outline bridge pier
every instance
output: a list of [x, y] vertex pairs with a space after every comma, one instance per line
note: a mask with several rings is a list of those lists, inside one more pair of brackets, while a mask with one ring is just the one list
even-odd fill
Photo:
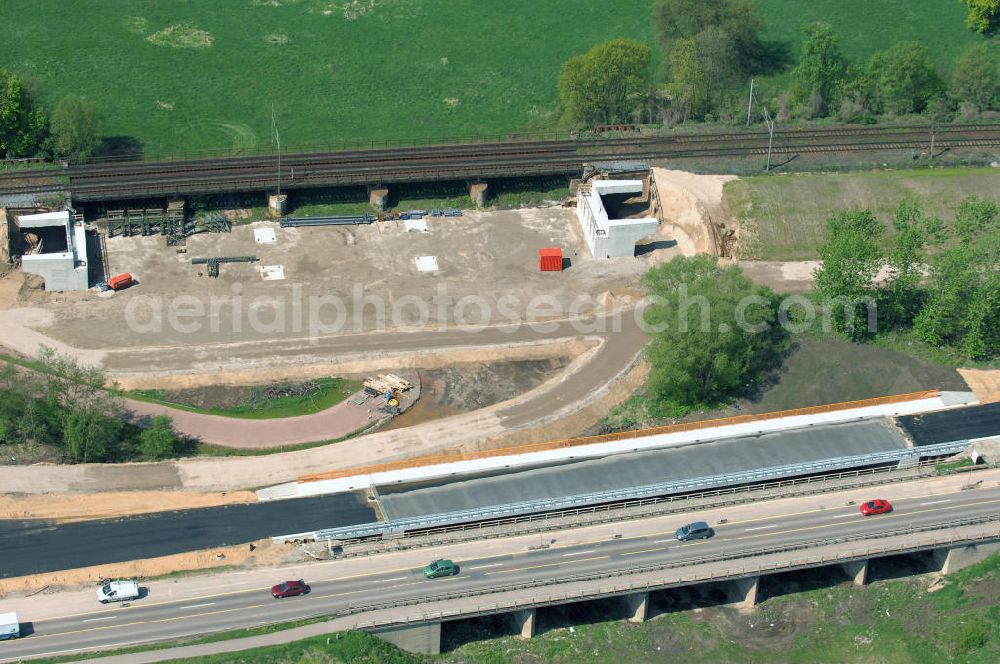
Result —
[[869, 564], [869, 560], [864, 560], [842, 563], [841, 567], [846, 574], [853, 578], [854, 585], [859, 586], [864, 586], [867, 582]]
[[989, 543], [971, 544], [934, 550], [934, 558], [940, 566], [941, 574], [948, 574], [965, 568], [982, 561], [994, 554], [1000, 552], [1000, 542], [991, 542]]
[[643, 623], [647, 619], [649, 599], [649, 593], [646, 592], [622, 596], [627, 608], [628, 617], [628, 621], [634, 623]]
[[478, 207], [485, 207], [487, 203], [488, 193], [488, 183], [484, 181], [468, 181], [467, 185], [470, 197], [475, 205]]
[[516, 631], [519, 630], [521, 639], [529, 639], [533, 637], [535, 633], [535, 627], [536, 609], [532, 608], [508, 613], [506, 615]]
[[385, 210], [388, 204], [389, 190], [387, 186], [369, 186], [368, 190], [369, 196], [369, 201], [372, 208], [380, 212]]
[[272, 216], [279, 217], [283, 216], [287, 210], [287, 194], [278, 194], [276, 195], [268, 195], [268, 204], [269, 212]]
[[735, 592], [731, 595], [735, 601], [731, 603], [742, 609], [752, 609], [756, 606], [758, 595], [760, 576], [754, 576], [741, 579], [737, 579], [731, 583], [734, 587]]
[[378, 637], [408, 652], [429, 655], [440, 654], [441, 642], [441, 622], [434, 622], [415, 626], [398, 627], [372, 632]]

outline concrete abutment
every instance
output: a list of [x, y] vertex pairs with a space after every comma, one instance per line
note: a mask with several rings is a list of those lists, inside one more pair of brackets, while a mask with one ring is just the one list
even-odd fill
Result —
[[731, 582], [732, 588], [731, 599], [731, 603], [742, 609], [753, 609], [757, 603], [760, 581], [761, 576], [754, 576], [745, 578], [737, 579]]
[[854, 585], [859, 586], [863, 586], [867, 584], [869, 565], [869, 560], [863, 560], [842, 563], [841, 567], [847, 576], [852, 577]]
[[511, 612], [506, 614], [507, 618], [522, 639], [529, 639], [533, 637], [535, 633], [536, 609], [533, 608]]
[[649, 593], [646, 592], [622, 596], [625, 602], [629, 622], [636, 623], [641, 623], [646, 621], [648, 615], [649, 599]]
[[980, 562], [994, 554], [1000, 553], [1000, 542], [986, 542], [988, 543], [970, 544], [934, 550], [934, 558], [940, 566], [941, 574], [948, 574], [965, 568]]
[[440, 653], [441, 645], [441, 622], [433, 622], [414, 626], [404, 626], [373, 632], [376, 636], [408, 652], [429, 655], [435, 655]]
[[389, 191], [388, 186], [380, 185], [378, 186], [369, 186], [368, 190], [369, 196], [369, 202], [372, 208], [380, 212], [385, 211], [388, 205]]
[[470, 197], [475, 205], [478, 207], [485, 207], [488, 199], [488, 183], [484, 181], [468, 181], [467, 185]]

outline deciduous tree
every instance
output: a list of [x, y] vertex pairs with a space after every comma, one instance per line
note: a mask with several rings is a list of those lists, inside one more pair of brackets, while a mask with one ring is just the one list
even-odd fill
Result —
[[680, 257], [651, 270], [643, 278], [647, 293], [655, 302], [645, 313], [646, 322], [656, 331], [646, 353], [652, 369], [647, 383], [651, 398], [650, 412], [655, 416], [678, 415], [696, 407], [717, 405], [746, 394], [756, 386], [766, 372], [777, 367], [788, 344], [787, 332], [777, 323], [777, 296], [767, 289], [755, 287], [738, 266], [720, 267], [715, 256], [699, 255], [692, 257]]
[[16, 75], [5, 70], [0, 70], [0, 158], [19, 158], [37, 154], [46, 131], [46, 119], [41, 110], [34, 108], [30, 97], [24, 89], [21, 80]]
[[651, 50], [647, 45], [631, 40], [620, 39], [599, 44], [583, 55], [575, 56], [564, 64], [559, 80], [559, 90], [566, 122], [574, 125], [624, 122], [632, 119], [633, 114], [644, 101], [651, 84]]
[[880, 111], [896, 114], [905, 114], [922, 112], [931, 98], [940, 92], [943, 87], [926, 45], [912, 42], [899, 42], [886, 50], [875, 54], [869, 62], [870, 77], [875, 89], [875, 97]]
[[877, 324], [877, 303], [874, 279], [884, 263], [880, 242], [886, 228], [869, 210], [845, 210], [831, 217], [827, 223], [827, 241], [818, 248], [823, 262], [816, 272], [816, 288], [833, 328], [855, 340], [867, 339], [877, 331], [871, 323]]
[[996, 60], [989, 46], [983, 42], [971, 46], [965, 50], [955, 63], [954, 70], [951, 79], [951, 94], [958, 101], [970, 104], [980, 111], [993, 107], [1000, 92], [1000, 77]]
[[809, 104], [814, 107], [811, 114], [815, 116], [825, 116], [830, 108], [838, 108], [840, 90], [846, 73], [847, 63], [841, 52], [838, 38], [829, 24], [823, 23], [814, 23], [803, 27], [804, 39], [800, 60], [792, 74], [791, 94], [793, 101], [801, 105]]
[[171, 457], [177, 452], [178, 438], [173, 428], [172, 421], [168, 415], [160, 415], [153, 419], [149, 428], [142, 431], [139, 436], [140, 449], [145, 457], [152, 459], [161, 459]]
[[995, 28], [1000, 21], [1000, 0], [963, 0], [968, 8], [967, 25], [972, 29], [980, 33], [985, 33]]
[[103, 128], [102, 122], [96, 108], [83, 97], [71, 96], [60, 100], [53, 109], [50, 120], [50, 139], [52, 151], [56, 156], [83, 159], [92, 154], [101, 143]]

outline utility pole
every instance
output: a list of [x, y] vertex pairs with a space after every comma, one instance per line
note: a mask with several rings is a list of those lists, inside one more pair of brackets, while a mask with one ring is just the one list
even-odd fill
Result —
[[747, 125], [749, 128], [751, 121], [752, 103], [753, 99], [754, 89], [754, 80], [755, 79], [751, 78], [750, 86], [750, 90], [748, 102]]
[[277, 194], [280, 198], [281, 192], [281, 153], [280, 138], [276, 122], [276, 118], [274, 104], [272, 103], [271, 113], [272, 117], [272, 142], [276, 144], [277, 148]]
[[773, 141], [773, 135], [775, 124], [769, 115], [765, 105], [763, 108], [763, 115], [769, 131], [769, 139], [766, 168], [766, 172], [769, 172], [770, 168], [771, 156]]

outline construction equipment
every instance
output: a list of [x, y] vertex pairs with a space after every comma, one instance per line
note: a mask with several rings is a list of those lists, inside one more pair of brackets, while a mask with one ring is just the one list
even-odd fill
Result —
[[191, 262], [196, 265], [200, 264], [204, 264], [208, 266], [208, 276], [214, 278], [219, 277], [219, 266], [223, 263], [237, 263], [242, 262], [249, 263], [253, 263], [259, 260], [256, 256], [233, 256], [229, 257], [220, 257], [198, 258], [193, 258]]

